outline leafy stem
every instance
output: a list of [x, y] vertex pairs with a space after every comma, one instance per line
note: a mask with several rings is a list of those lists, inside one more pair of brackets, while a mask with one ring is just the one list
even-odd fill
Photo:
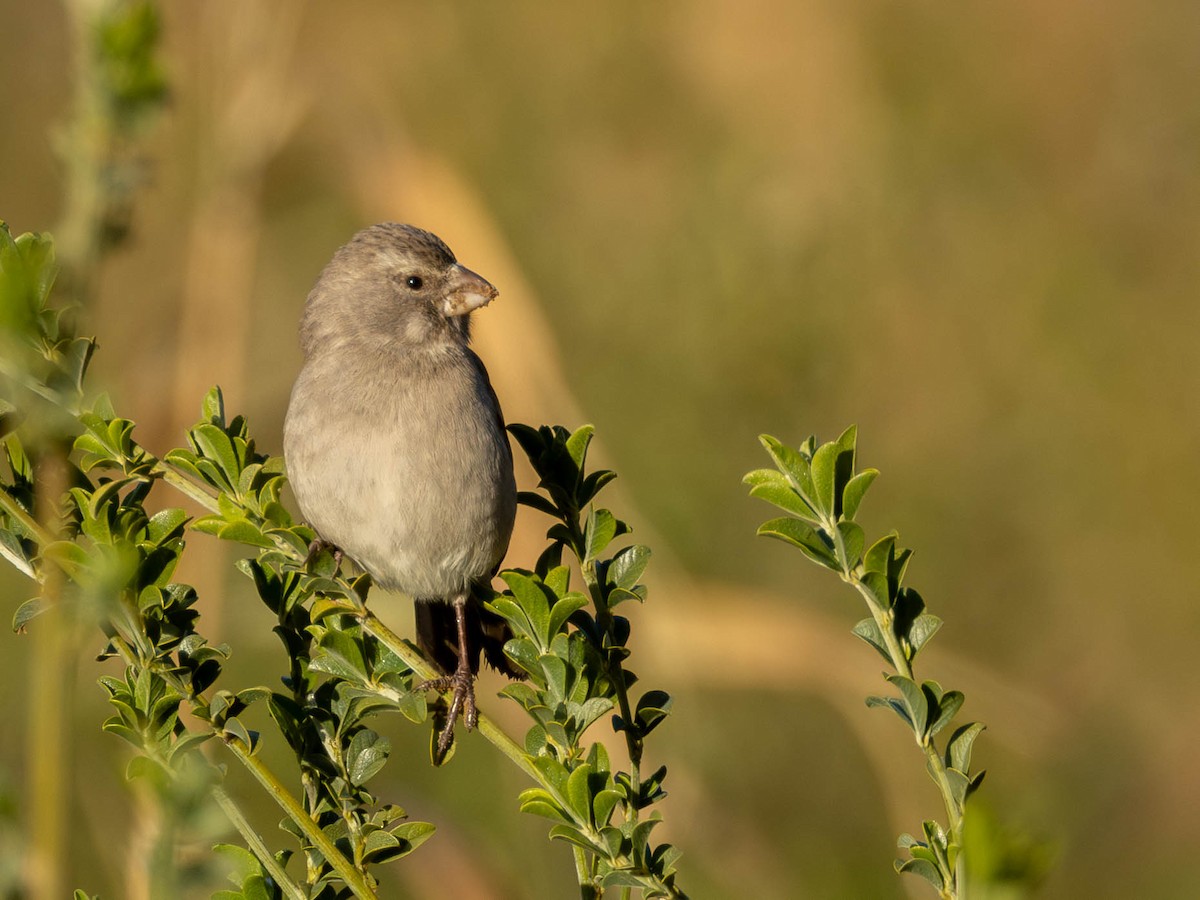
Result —
[[[895, 630], [894, 613], [872, 602], [874, 597], [862, 581], [863, 568], [860, 562], [851, 559], [841, 532], [829, 518], [822, 516], [822, 525], [825, 531], [833, 537], [838, 559], [842, 567], [841, 575], [843, 580], [854, 587], [864, 600], [882, 638], [888, 660], [899, 675], [911, 681], [914, 675], [909, 656], [904, 650]], [[956, 795], [950, 783], [944, 758], [937, 749], [930, 733], [917, 731], [914, 735], [926, 758], [927, 768], [942, 797], [948, 819], [950, 834], [950, 846], [961, 849], [963, 842], [964, 810], [964, 797]], [[959, 887], [957, 897], [963, 897], [965, 855], [956, 853], [955, 882]], [[944, 898], [956, 896], [950, 886], [939, 891]]]
[[930, 882], [944, 900], [961, 900], [965, 893], [964, 812], [967, 798], [977, 789], [985, 773], [970, 774], [970, 759], [974, 740], [983, 728], [978, 722], [961, 725], [939, 747], [935, 737], [949, 726], [966, 699], [960, 691], [945, 690], [935, 681], [915, 681], [913, 659], [941, 626], [941, 620], [927, 612], [919, 592], [902, 584], [912, 552], [899, 546], [894, 531], [867, 547], [864, 532], [854, 520], [863, 498], [879, 472], [873, 469], [856, 471], [856, 428], [850, 427], [836, 440], [819, 446], [813, 437], [795, 449], [765, 434], [761, 439], [776, 468], [752, 471], [745, 476], [751, 495], [769, 502], [788, 514], [762, 524], [758, 533], [793, 545], [812, 561], [835, 572], [861, 596], [871, 615], [855, 625], [853, 633], [876, 650], [894, 670], [884, 678], [899, 692], [897, 697], [867, 697], [867, 706], [889, 708], [909, 726], [926, 759], [926, 769], [943, 799], [949, 828], [932, 821], [923, 822], [923, 840], [902, 834], [898, 844], [909, 851], [910, 859], [896, 861], [897, 871], [915, 873]]
[[[305, 893], [294, 882], [266, 846], [263, 840], [247, 819], [238, 804], [228, 794], [220, 784], [213, 784], [209, 791], [217, 805], [245, 841], [259, 862], [279, 887], [292, 900], [305, 900]], [[128, 644], [124, 638], [115, 635], [110, 641], [132, 670], [150, 669], [183, 696], [189, 691], [189, 686], [168, 666], [156, 665], [159, 661], [152, 657], [147, 658]], [[171, 759], [164, 756], [152, 740], [143, 740], [140, 746], [147, 759], [157, 764], [160, 770], [173, 779], [178, 777]], [[210, 729], [211, 734], [223, 738], [222, 729], [201, 718]], [[289, 804], [280, 801], [281, 795], [267, 789], [287, 813]], [[327, 850], [337, 855], [336, 848], [329, 844]], [[241, 762], [249, 758], [234, 753]], [[287, 790], [278, 785], [285, 795]], [[224, 743], [233, 748], [227, 739]], [[366, 897], [375, 897], [373, 892]]]
[[300, 803], [282, 784], [274, 774], [239, 739], [227, 737], [224, 743], [304, 833], [305, 837], [317, 847], [354, 895], [362, 900], [376, 900], [376, 893], [367, 881], [365, 876], [345, 857], [305, 811]]
[[[649, 834], [662, 818], [657, 811], [641, 814], [664, 796], [665, 766], [646, 779], [639, 770], [646, 736], [667, 717], [671, 700], [664, 691], [645, 691], [635, 706], [628, 693], [637, 676], [627, 669], [629, 622], [613, 608], [627, 600], [645, 601], [646, 587], [639, 582], [650, 556], [649, 548], [634, 544], [610, 553], [610, 544], [631, 529], [609, 511], [593, 503], [598, 492], [616, 476], [608, 470], [586, 471], [586, 455], [594, 429], [586, 425], [572, 432], [560, 427], [511, 425], [509, 429], [539, 475], [539, 491], [520, 494], [520, 502], [552, 518], [547, 534], [550, 543], [531, 572], [512, 570], [501, 573], [509, 588], [489, 605], [511, 625], [515, 638], [506, 645], [507, 654], [527, 675], [528, 683], [510, 685], [503, 693], [520, 704], [535, 722], [525, 738], [525, 748], [534, 765], [557, 790], [526, 790], [521, 808], [556, 822], [550, 836], [574, 844], [582, 897], [599, 897], [610, 887], [627, 897], [636, 889], [644, 896], [684, 896], [675, 883], [676, 850], [668, 844], [650, 846]], [[612, 771], [604, 746], [586, 743], [586, 733], [593, 723], [616, 708], [612, 729], [623, 733], [630, 760], [629, 772]], [[570, 590], [571, 570], [562, 560], [568, 550], [581, 572], [586, 594]]]
[[[615, 632], [615, 617], [604, 595], [603, 585], [598, 575], [595, 557], [586, 556], [587, 551], [583, 550], [584, 556], [579, 555], [583, 545], [582, 535], [578, 535], [580, 539], [573, 547], [580, 565], [583, 578], [596, 611], [596, 622], [603, 633], [611, 639]], [[621, 721], [627, 723], [634, 722], [634, 717], [630, 704], [626, 678], [619, 653], [609, 651], [603, 658], [605, 672], [611, 682], [617, 700]], [[630, 761], [630, 782], [632, 794], [638, 794], [641, 788], [640, 769], [643, 746], [636, 729], [623, 727], [622, 731]], [[635, 806], [630, 811], [630, 820], [636, 824], [639, 809]]]
[[[375, 900], [376, 894], [360, 873], [317, 826], [295, 798], [255, 753], [256, 747], [247, 745], [238, 735], [225, 727], [226, 722], [209, 718], [215, 704], [206, 698], [193, 693], [192, 685], [179, 675], [177, 669], [164, 663], [159, 657], [133, 649], [124, 637], [114, 636], [110, 641], [129, 667], [136, 670], [145, 669], [152, 672], [192, 704], [196, 717], [207, 725], [210, 731], [255, 778], [276, 803], [325, 857], [356, 896], [363, 900]], [[254, 852], [259, 861], [281, 887], [290, 886], [287, 893], [303, 898], [302, 893], [279, 866], [232, 799], [216, 784], [212, 790], [215, 800]], [[163, 759], [149, 740], [139, 744], [147, 756], [160, 764], [165, 771], [173, 771], [169, 760]], [[141, 631], [134, 629], [133, 634], [138, 635]]]
[[[277, 502], [283, 479], [282, 461], [256, 453], [240, 416], [227, 421], [220, 392], [215, 390], [204, 400], [205, 419], [189, 433], [190, 450], [173, 450], [158, 461], [131, 441], [128, 424], [102, 409], [102, 416], [86, 419], [90, 432], [81, 449], [110, 457], [122, 471], [165, 481], [212, 513], [192, 524], [194, 529], [258, 547], [260, 557], [245, 564], [265, 601], [280, 614], [282, 626], [303, 597], [314, 599], [309, 612], [287, 631], [316, 635], [313, 666], [349, 680], [355, 691], [371, 693], [416, 720], [424, 717], [424, 702], [413, 706], [411, 685], [438, 674], [415, 646], [399, 637], [364, 603], [369, 581], [342, 575], [328, 557], [313, 559], [309, 548], [312, 532], [296, 524]], [[579, 627], [577, 648], [591, 646], [600, 671], [575, 682], [578, 691], [593, 683], [601, 693], [568, 724], [575, 735], [617, 702], [617, 730], [624, 730], [632, 767], [613, 783], [602, 747], [587, 753], [572, 739], [562, 749], [569, 766], [589, 766], [599, 793], [621, 798], [624, 822], [620, 830], [607, 826], [615, 801], [602, 797], [600, 818], [582, 797], [580, 778], [569, 784], [568, 772], [519, 744], [481, 713], [478, 727], [481, 735], [528, 775], [589, 850], [585, 890], [594, 890], [597, 880], [625, 889], [639, 886], [649, 895], [682, 896], [673, 886], [673, 862], [679, 853], [665, 843], [651, 852], [645, 843], [657, 815], [640, 828], [638, 811], [665, 795], [661, 788], [665, 767], [650, 784], [643, 783], [638, 770], [645, 735], [666, 715], [669, 699], [662, 691], [648, 692], [640, 709], [631, 706], [627, 688], [636, 678], [622, 667], [629, 624], [611, 610], [622, 599], [643, 599], [646, 590], [637, 582], [650, 553], [645, 547], [627, 547], [610, 560], [599, 556], [613, 538], [629, 530], [606, 510], [589, 509], [586, 520], [580, 518], [576, 503], [569, 541], [554, 541], [539, 565], [568, 546], [577, 557], [596, 610], [595, 618], [583, 616], [581, 595], [574, 594], [555, 621], [564, 630], [569, 619]], [[370, 659], [383, 652], [396, 661], [385, 666], [404, 682], [373, 674]], [[335, 767], [344, 768], [343, 751], [325, 735], [322, 740]], [[383, 648], [379, 652], [364, 642], [356, 651], [349, 622]], [[581, 481], [593, 495], [612, 475], [603, 471]], [[541, 635], [539, 645], [548, 650], [553, 634]], [[358, 820], [345, 820], [348, 831], [357, 835]], [[505, 573], [505, 579], [522, 578], [521, 572]], [[555, 665], [572, 667], [574, 656]], [[288, 646], [294, 662], [298, 644]]]

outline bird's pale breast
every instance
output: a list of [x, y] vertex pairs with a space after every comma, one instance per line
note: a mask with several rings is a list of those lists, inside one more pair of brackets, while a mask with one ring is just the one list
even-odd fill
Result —
[[342, 549], [385, 587], [399, 589], [419, 599], [443, 598], [464, 589], [472, 580], [490, 574], [506, 551], [515, 513], [515, 490], [510, 453], [489, 386], [474, 360], [462, 355], [422, 369], [419, 378], [404, 370], [371, 373], [371, 390], [364, 393], [359, 360], [309, 360], [294, 387], [285, 430], [285, 449], [291, 483], [304, 516], [322, 537]]

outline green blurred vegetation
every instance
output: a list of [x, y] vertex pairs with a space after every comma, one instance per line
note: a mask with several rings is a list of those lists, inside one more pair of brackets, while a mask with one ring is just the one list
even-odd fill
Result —
[[[567, 381], [642, 513], [633, 526], [657, 530], [689, 576], [644, 615], [702, 624], [724, 613], [691, 586], [732, 581], [748, 587], [724, 595], [780, 654], [807, 610], [840, 623], [847, 671], [869, 670], [873, 656], [852, 637], [846, 598], [782, 548], [752, 538], [760, 510], [744, 497], [739, 475], [759, 463], [755, 435], [766, 429], [791, 442], [858, 421], [870, 460], [887, 473], [861, 515], [870, 528], [895, 525], [919, 552], [911, 572], [948, 623], [931, 651], [991, 727], [978, 755], [990, 772], [984, 794], [1003, 822], [1054, 840], [1061, 848], [1045, 897], [1192, 897], [1200, 826], [1193, 643], [1200, 632], [1200, 583], [1192, 563], [1200, 416], [1196, 415], [1200, 204], [1200, 82], [1194, 78], [1200, 19], [1191, 3], [971, 5], [759, 2], [608, 5], [602, 14], [532, 3], [445, 5], [361, 1], [354, 4], [173, 4], [164, 13], [171, 110], [152, 142], [150, 184], [134, 214], [132, 244], [103, 271], [89, 319], [102, 347], [92, 373], [154, 448], [172, 445], [203, 391], [172, 389], [187, 376], [221, 384], [275, 449], [298, 352], [286, 335], [319, 268], [350, 232], [379, 215], [363, 196], [420, 156], [439, 158], [471, 187], [549, 318], [567, 363]], [[645, 675], [670, 687], [677, 703], [659, 738], [675, 784], [663, 808], [694, 895], [815, 896], [903, 896], [886, 860], [893, 831], [913, 828], [922, 814], [889, 806], [899, 788], [876, 749], [904, 746], [882, 714], [861, 709], [857, 689], [771, 673], [749, 682], [741, 660], [710, 660], [716, 675], [687, 681], [681, 645], [636, 645]], [[404, 893], [432, 897], [444, 872], [475, 850], [457, 896], [567, 896], [572, 875], [540, 824], [514, 812], [519, 779], [483, 746], [465, 742], [456, 763], [501, 783], [488, 793], [424, 767], [424, 735], [396, 728], [390, 780], [404, 807], [442, 830], [406, 867]], [[71, 103], [70, 38], [60, 5], [0, 0], [0, 212], [16, 232], [52, 228], [65, 210], [51, 139]], [[76, 772], [72, 878], [111, 894], [127, 862], [106, 854], [104, 836], [121, 822], [123, 747], [96, 732], [105, 707], [88, 653], [79, 658], [70, 737], [90, 766]], [[208, 282], [219, 305], [228, 261], [195, 250], [220, 230], [250, 254], [248, 307], [197, 357], [184, 355], [186, 303]], [[281, 661], [267, 618], [228, 566], [221, 627], [243, 639], [229, 670], [256, 684]], [[301, 103], [295, 117], [247, 148], [233, 140], [266, 70], [271, 109]], [[27, 642], [11, 638], [0, 661], [0, 709], [24, 715]], [[19, 729], [0, 729], [0, 783], [21, 786], [26, 747]], [[258, 14], [297, 27], [282, 63], [265, 30], [245, 27]], [[757, 742], [712, 726], [718, 713], [774, 723]], [[6, 570], [0, 580], [14, 610], [29, 589]], [[478, 327], [501, 327], [503, 302]], [[472, 249], [446, 236], [469, 264]]]

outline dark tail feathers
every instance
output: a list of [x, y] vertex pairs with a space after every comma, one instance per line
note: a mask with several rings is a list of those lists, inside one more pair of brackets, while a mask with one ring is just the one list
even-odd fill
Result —
[[[484, 608], [479, 598], [473, 595], [466, 608], [468, 653], [468, 660], [473, 674], [478, 674], [481, 651], [488, 665], [511, 678], [524, 678], [524, 674], [512, 664], [503, 651], [503, 645], [514, 636], [507, 623], [499, 616]], [[416, 634], [418, 646], [447, 674], [452, 673], [458, 665], [458, 638], [454, 609], [450, 602], [443, 600], [422, 601], [415, 602]]]

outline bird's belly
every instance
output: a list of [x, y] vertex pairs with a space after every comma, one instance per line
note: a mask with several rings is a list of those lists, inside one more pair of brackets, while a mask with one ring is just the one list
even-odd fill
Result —
[[393, 421], [384, 429], [376, 422], [343, 422], [340, 428], [321, 427], [309, 431], [306, 449], [289, 462], [293, 488], [305, 517], [323, 538], [339, 547], [384, 587], [401, 590], [419, 599], [443, 598], [465, 589], [471, 581], [490, 574], [506, 550], [516, 510], [510, 457], [503, 434], [495, 427], [485, 427], [479, 416], [468, 422], [452, 416], [432, 427], [406, 428], [404, 421]]

